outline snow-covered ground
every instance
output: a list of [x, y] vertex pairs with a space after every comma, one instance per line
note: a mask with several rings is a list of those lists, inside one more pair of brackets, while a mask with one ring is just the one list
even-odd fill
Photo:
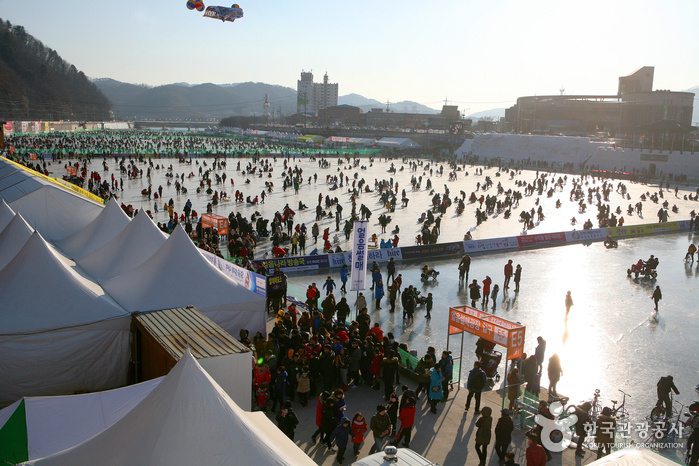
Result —
[[[634, 422], [643, 422], [655, 402], [655, 385], [660, 376], [672, 374], [681, 393], [676, 399], [686, 404], [697, 398], [694, 388], [699, 382], [699, 308], [695, 303], [699, 271], [697, 265], [682, 262], [693, 235], [687, 232], [619, 241], [619, 248], [608, 250], [600, 243], [485, 255], [473, 258], [470, 277], [482, 281], [488, 274], [501, 288], [495, 314], [527, 325], [525, 351], [532, 354], [539, 334], [548, 342], [546, 360], [555, 352], [561, 356], [564, 373], [557, 389], [575, 402], [590, 398], [597, 387], [601, 390], [603, 403], [621, 399], [620, 388], [633, 396], [626, 401]], [[303, 169], [304, 182], [298, 195], [291, 189], [281, 190], [283, 159], [277, 158], [271, 178], [248, 177], [235, 170], [239, 159], [228, 159], [226, 187], [213, 185], [213, 189], [224, 189], [232, 196], [237, 188], [252, 197], [261, 193], [265, 181], [274, 181], [275, 189], [263, 204], [252, 206], [225, 201], [213, 210], [222, 216], [236, 210], [248, 217], [256, 210], [269, 219], [287, 203], [296, 210], [301, 199], [311, 209], [297, 212], [296, 221], [313, 225], [318, 194], [337, 196], [347, 217], [351, 209], [348, 193], [343, 189], [330, 191], [325, 176], [343, 174], [353, 178], [355, 171], [373, 187], [374, 181], [392, 178], [410, 199], [407, 209], [397, 205], [385, 239], [396, 225], [400, 225], [400, 245], [412, 245], [420, 227], [416, 218], [430, 206], [432, 196], [423, 188], [428, 177], [437, 193], [447, 185], [453, 199], [462, 189], [468, 197], [489, 175], [496, 186], [477, 195], [494, 195], [499, 181], [505, 189], [521, 190], [515, 181], [533, 182], [537, 172], [526, 170], [511, 179], [507, 173], [496, 177], [497, 168], [483, 170], [483, 175], [473, 175], [476, 167], [466, 166], [455, 181], [448, 181], [446, 165], [443, 177], [432, 176], [421, 167], [414, 173], [397, 158], [392, 161], [400, 171], [388, 174], [391, 161], [361, 162], [366, 170], [351, 168], [333, 158], [331, 168], [320, 169], [317, 162], [297, 158], [288, 162]], [[424, 319], [424, 311], [419, 311], [413, 324], [405, 324], [400, 313], [390, 314], [385, 300], [380, 311], [371, 307], [372, 318], [399, 340], [422, 353], [427, 346], [446, 349], [448, 306], [468, 304], [467, 290], [458, 282], [457, 257], [428, 264], [441, 272], [438, 282], [424, 286], [419, 279], [421, 263], [398, 263], [405, 285], [417, 285], [424, 295], [432, 291], [435, 300], [432, 320]], [[457, 216], [453, 205], [444, 217], [439, 242], [460, 241], [469, 230], [475, 239], [523, 234], [522, 224], [518, 220], [519, 211], [533, 208], [538, 197], [546, 218], [529, 233], [553, 232], [573, 229], [569, 219], [595, 220], [596, 209], [592, 205], [585, 214], [579, 213], [577, 204], [569, 201], [572, 174], [568, 178], [564, 191], [557, 191], [553, 197], [525, 196], [509, 220], [495, 214], [477, 228], [474, 214], [477, 204], [467, 204], [464, 214]], [[185, 165], [174, 159], [153, 159], [153, 163], [173, 167], [173, 173], [184, 174], [188, 195], [176, 195], [174, 185], [166, 185], [165, 168], [153, 172], [153, 191], [162, 185], [164, 202], [173, 197], [177, 213], [189, 197], [199, 213], [205, 212], [209, 196], [195, 193], [199, 164]], [[612, 212], [620, 205], [626, 225], [657, 222], [658, 204], [644, 201], [643, 218], [625, 213], [628, 205], [637, 203], [641, 194], [658, 192], [658, 187], [625, 182], [632, 199], [627, 201], [614, 191], [610, 198]], [[649, 283], [627, 279], [626, 269], [640, 258], [647, 259], [651, 253], [660, 258], [657, 282]], [[145, 177], [127, 181], [120, 200], [136, 208], [153, 210], [153, 203], [139, 193], [149, 185]], [[509, 258], [523, 266], [521, 293], [502, 293], [503, 267]], [[289, 294], [303, 298], [307, 287], [312, 281], [321, 286], [329, 271], [291, 274]], [[696, 202], [683, 199], [684, 194], [694, 193], [695, 189], [681, 186], [677, 197], [665, 190], [665, 199], [679, 207], [679, 214], [669, 213], [669, 221], [688, 219], [690, 211], [699, 207]], [[371, 231], [380, 233], [377, 217], [386, 211], [375, 193], [362, 194], [358, 202], [372, 208]], [[658, 323], [649, 321], [653, 306], [650, 296], [656, 283], [663, 291]], [[475, 337], [464, 336], [464, 374], [473, 365]], [[567, 322], [565, 318], [564, 296], [569, 289], [575, 302]], [[117, 167], [110, 159], [108, 172], [103, 172], [101, 164], [96, 160], [91, 168], [108, 177]], [[423, 176], [422, 191], [410, 190], [411, 175]], [[458, 358], [461, 337], [452, 337], [449, 347]], [[318, 225], [334, 232], [334, 221], [325, 220]], [[167, 213], [155, 213], [155, 221], [167, 222]], [[256, 258], [269, 248], [267, 240], [256, 251]], [[594, 180], [585, 188], [600, 186], [600, 180]], [[315, 172], [319, 181], [306, 183]], [[242, 170], [251, 159], [240, 159]], [[347, 250], [343, 234], [339, 245]], [[338, 271], [330, 272], [339, 283]], [[352, 304], [355, 292], [347, 294]], [[563, 207], [554, 208], [559, 198]]]

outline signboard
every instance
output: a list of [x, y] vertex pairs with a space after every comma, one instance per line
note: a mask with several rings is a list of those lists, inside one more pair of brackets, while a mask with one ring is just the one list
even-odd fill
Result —
[[643, 153], [641, 154], [640, 155], [640, 160], [643, 161], [668, 162], [668, 155], [666, 154], [653, 154]]
[[37, 160], [37, 154], [35, 153], [29, 153], [29, 158], [32, 160]]
[[343, 253], [336, 253], [328, 255], [329, 267], [334, 268], [338, 268], [344, 265], [350, 265], [352, 260], [352, 252], [345, 252]]
[[281, 274], [275, 274], [266, 276], [267, 284], [267, 291], [270, 293], [279, 293], [283, 292], [286, 284], [286, 277], [283, 273]]
[[606, 230], [608, 235], [612, 237], [627, 237], [649, 235], [679, 230], [679, 226], [678, 222], [667, 222], [663, 223], [659, 223], [639, 225], [607, 228]]
[[366, 286], [366, 273], [368, 261], [368, 257], [367, 253], [368, 247], [368, 221], [355, 221], [353, 229], [352, 244], [351, 275], [351, 285], [350, 290], [353, 291], [365, 290]]
[[604, 228], [597, 228], [593, 229], [585, 230], [576, 231], [578, 230], [569, 231], [565, 232], [565, 236], [566, 242], [573, 242], [596, 241], [603, 240], [607, 234], [607, 230]]
[[553, 233], [529, 235], [522, 235], [517, 237], [518, 242], [520, 247], [539, 246], [547, 244], [552, 244], [552, 245], [565, 243], [566, 239], [565, 233], [561, 232]]
[[67, 175], [72, 176], [77, 176], [77, 166], [75, 165], [71, 166], [68, 166], [66, 167]]
[[8, 132], [8, 133], [13, 131], [13, 122], [11, 121], [7, 121], [9, 122], [5, 122], [4, 127], [5, 131]]
[[451, 243], [447, 243], [412, 246], [401, 248], [402, 260], [433, 258], [439, 256], [460, 255], [464, 253], [464, 249], [463, 242], [455, 242]]
[[402, 248], [384, 248], [382, 249], [368, 249], [368, 261], [384, 262], [388, 262], [391, 257], [395, 260], [402, 260]]
[[235, 282], [249, 290], [261, 296], [266, 296], [266, 281], [264, 276], [245, 269], [229, 262], [207, 251], [199, 250], [205, 258], [223, 273]]
[[472, 253], [499, 250], [515, 249], [519, 247], [519, 243], [516, 236], [497, 238], [490, 239], [472, 240], [463, 242], [463, 248], [466, 253]]
[[331, 136], [329, 139], [332, 142], [341, 142], [346, 143], [350, 142], [350, 138], [348, 137]]
[[310, 256], [306, 256], [283, 258], [277, 258], [255, 261], [253, 262], [259, 265], [262, 264], [269, 270], [277, 266], [284, 271], [291, 272], [298, 271], [313, 270], [329, 268], [328, 255], [312, 255]]
[[229, 222], [227, 218], [219, 215], [206, 213], [201, 215], [202, 224], [202, 228], [214, 228], [218, 231], [219, 235], [227, 235], [228, 233]]
[[526, 326], [509, 321], [478, 310], [468, 306], [449, 307], [449, 335], [467, 332], [487, 340], [506, 347], [508, 352], [508, 359], [515, 359], [521, 357], [523, 353]]

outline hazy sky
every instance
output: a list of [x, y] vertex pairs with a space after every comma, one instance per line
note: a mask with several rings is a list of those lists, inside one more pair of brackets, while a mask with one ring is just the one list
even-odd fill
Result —
[[699, 0], [590, 0], [586, 1], [508, 0], [489, 1], [455, 0], [414, 1], [250, 0], [241, 2], [245, 17], [233, 23], [222, 23], [185, 8], [186, 0], [91, 0], [0, 0], [0, 18], [20, 25], [90, 77], [156, 85], [178, 82], [201, 83], [263, 82], [294, 88], [302, 70], [312, 70], [317, 83], [327, 71], [331, 82], [338, 83], [340, 96], [355, 93], [382, 101], [412, 100], [439, 109], [446, 98], [466, 113], [512, 105], [518, 96], [556, 94], [564, 87], [566, 94], [616, 94], [618, 78], [642, 66], [655, 66], [654, 89], [684, 90], [699, 85], [699, 26]]

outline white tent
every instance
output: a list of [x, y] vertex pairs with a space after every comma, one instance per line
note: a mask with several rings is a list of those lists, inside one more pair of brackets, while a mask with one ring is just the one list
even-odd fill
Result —
[[26, 243], [34, 231], [25, 221], [20, 214], [16, 214], [11, 221], [0, 234], [0, 271], [13, 259]]
[[13, 464], [29, 460], [42, 458], [69, 448], [81, 443], [109, 427], [130, 411], [156, 387], [164, 377], [160, 377], [142, 383], [107, 391], [69, 396], [39, 397], [29, 397], [21, 399], [0, 411], [0, 445], [4, 445], [0, 453], [0, 460], [8, 461]]
[[399, 150], [407, 149], [420, 148], [421, 146], [417, 143], [407, 138], [386, 138], [386, 137], [377, 141], [377, 145], [383, 147], [395, 148]]
[[5, 228], [14, 217], [15, 213], [7, 204], [3, 198], [0, 198], [0, 231]]
[[118, 276], [139, 266], [151, 257], [165, 242], [168, 237], [159, 229], [142, 209], [134, 218], [117, 236], [100, 248], [76, 261], [79, 266], [99, 282]]
[[205, 259], [191, 241], [182, 227], [178, 225], [163, 246], [147, 261], [129, 272], [103, 282], [104, 289], [119, 303], [126, 309], [132, 312], [158, 310], [193, 305], [208, 317], [232, 335], [237, 335], [240, 329], [244, 328], [249, 330], [251, 334], [265, 330], [265, 298], [256, 294], [231, 280]]
[[97, 250], [106, 244], [120, 233], [129, 223], [130, 219], [123, 211], [116, 200], [112, 198], [95, 219], [87, 226], [68, 237], [56, 242], [57, 246], [70, 257], [77, 260]]
[[103, 390], [125, 384], [129, 353], [130, 316], [96, 284], [65, 265], [38, 232], [34, 232], [21, 250], [0, 272], [0, 370], [2, 381], [0, 388], [0, 406], [8, 404], [24, 396], [68, 394], [83, 390]]
[[597, 460], [587, 466], [677, 466], [678, 463], [663, 456], [647, 448], [641, 448], [630, 446]]
[[204, 370], [188, 351], [160, 384], [132, 410], [110, 427], [81, 444], [59, 453], [23, 464], [54, 466], [66, 465], [75, 466], [99, 464], [103, 466], [141, 464], [152, 466], [183, 464], [229, 465], [234, 464], [311, 466], [315, 464], [302, 450], [289, 439], [262, 413], [247, 413], [238, 407]]

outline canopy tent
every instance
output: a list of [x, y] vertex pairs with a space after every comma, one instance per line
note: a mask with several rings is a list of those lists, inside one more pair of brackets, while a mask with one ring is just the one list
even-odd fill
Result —
[[0, 234], [0, 271], [13, 259], [26, 243], [33, 233], [33, 229], [27, 224], [20, 214], [16, 214], [11, 221]]
[[377, 141], [377, 145], [384, 147], [395, 148], [399, 150], [407, 149], [420, 148], [421, 146], [417, 143], [407, 138], [383, 138]]
[[158, 386], [135, 407], [111, 426], [93, 437], [76, 446], [45, 458], [22, 464], [54, 466], [66, 465], [75, 466], [99, 464], [104, 466], [134, 464], [147, 464], [151, 466], [182, 464], [228, 465], [237, 464], [311, 466], [315, 464], [297, 445], [287, 437], [261, 412], [247, 413], [237, 406], [188, 352], [183, 357]]
[[92, 222], [84, 228], [80, 230], [68, 237], [56, 242], [57, 246], [71, 258], [78, 260], [102, 247], [119, 234], [129, 223], [130, 219], [123, 211], [116, 200], [113, 197]]
[[0, 231], [5, 228], [14, 217], [15, 213], [7, 204], [3, 198], [0, 198]]
[[13, 402], [23, 396], [68, 394], [83, 390], [99, 390], [117, 387], [125, 383], [129, 356], [129, 338], [130, 318], [128, 313], [116, 303], [96, 284], [65, 265], [36, 230], [20, 251], [0, 272], [0, 372], [2, 379], [0, 386], [0, 406]]
[[246, 328], [252, 334], [265, 330], [265, 298], [236, 283], [222, 273], [202, 256], [179, 223], [166, 242], [150, 259], [131, 271], [103, 282], [104, 289], [128, 311], [147, 311], [181, 307], [192, 305], [232, 335], [238, 335], [240, 329]]
[[108, 391], [68, 396], [40, 397], [28, 397], [17, 401], [4, 409], [0, 410], [0, 462], [6, 461], [12, 464], [45, 457], [77, 445], [92, 437], [110, 426], [120, 419], [142, 400], [159, 384], [163, 377], [159, 377], [142, 383]]
[[596, 460], [587, 466], [666, 466], [677, 466], [678, 463], [663, 456], [647, 448], [638, 448], [633, 445]]
[[99, 283], [122, 274], [139, 266], [148, 260], [166, 241], [168, 236], [159, 230], [145, 211], [140, 210], [133, 220], [111, 240], [95, 251], [77, 260], [78, 265]]

